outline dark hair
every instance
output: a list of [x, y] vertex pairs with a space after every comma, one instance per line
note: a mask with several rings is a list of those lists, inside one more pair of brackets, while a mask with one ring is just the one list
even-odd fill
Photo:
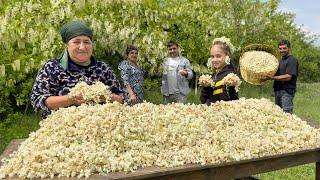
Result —
[[278, 46], [283, 45], [287, 45], [288, 48], [292, 47], [291, 46], [291, 44], [289, 40], [284, 39], [282, 40], [278, 43]]
[[139, 51], [138, 50], [138, 48], [137, 47], [133, 45], [129, 45], [128, 47], [127, 45], [126, 54], [127, 55], [133, 50]]
[[226, 55], [227, 54], [229, 56], [233, 55], [231, 54], [231, 50], [229, 46], [225, 43], [221, 41], [215, 41], [212, 45], [212, 46], [217, 45], [218, 45], [222, 48]]
[[168, 48], [175, 45], [175, 46], [179, 47], [178, 43], [175, 41], [172, 40], [168, 42], [167, 47]]

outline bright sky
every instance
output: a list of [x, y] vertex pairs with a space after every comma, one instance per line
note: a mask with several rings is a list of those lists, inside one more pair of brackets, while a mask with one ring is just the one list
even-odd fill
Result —
[[[302, 28], [302, 29], [307, 32], [314, 34], [320, 35], [320, 3], [316, 0], [282, 0], [281, 5], [280, 3], [279, 9], [280, 11], [291, 12], [296, 14], [295, 21], [296, 24], [304, 26]], [[318, 40], [315, 44], [320, 47], [320, 40]]]

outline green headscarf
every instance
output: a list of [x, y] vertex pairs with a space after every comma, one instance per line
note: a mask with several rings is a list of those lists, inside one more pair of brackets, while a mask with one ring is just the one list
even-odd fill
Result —
[[77, 20], [70, 22], [64, 25], [60, 30], [60, 32], [63, 42], [66, 43], [71, 39], [75, 37], [83, 35], [88, 36], [92, 41], [92, 38], [93, 34], [91, 29], [85, 24], [81, 21]]

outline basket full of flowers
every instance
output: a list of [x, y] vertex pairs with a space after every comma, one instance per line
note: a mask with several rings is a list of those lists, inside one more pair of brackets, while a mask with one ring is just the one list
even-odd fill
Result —
[[276, 73], [279, 66], [279, 62], [278, 60], [276, 51], [270, 46], [263, 44], [252, 44], [247, 46], [242, 50], [242, 51], [239, 62], [241, 75], [243, 79], [247, 82], [251, 84], [257, 85], [261, 85], [265, 83], [264, 79], [268, 77], [272, 76]]

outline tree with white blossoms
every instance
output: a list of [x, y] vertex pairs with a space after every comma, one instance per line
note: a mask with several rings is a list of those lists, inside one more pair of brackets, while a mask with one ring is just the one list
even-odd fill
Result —
[[[119, 0], [41, 0], [10, 1], [2, 0], [0, 8], [0, 94], [2, 98], [0, 104], [0, 113], [6, 111], [12, 104], [23, 105], [27, 102], [35, 72], [49, 59], [59, 56], [65, 46], [62, 42], [58, 30], [63, 24], [74, 19], [80, 19], [84, 21], [94, 30], [94, 55], [99, 58], [104, 58], [107, 52], [122, 54], [128, 44], [135, 44], [139, 50], [139, 59], [138, 63], [152, 75], [161, 73], [161, 63], [166, 54], [166, 43], [173, 38], [178, 41], [181, 47], [182, 54], [190, 60], [195, 72], [205, 72], [206, 68], [206, 61], [210, 44], [213, 38], [224, 36], [229, 37], [238, 50], [249, 43], [262, 43], [276, 45], [278, 40], [284, 37], [289, 37], [295, 42], [295, 46], [302, 51], [308, 43], [302, 31], [292, 23], [293, 15], [288, 13], [282, 13], [277, 11], [280, 0], [272, 0], [263, 2], [257, 1], [217, 0], [183, 0], [179, 1]], [[14, 97], [14, 102], [9, 101], [9, 97]], [[303, 48], [299, 48], [300, 44], [304, 44]], [[236, 53], [233, 61], [237, 59]], [[298, 53], [296, 58], [300, 59]], [[306, 63], [301, 63], [303, 67]]]

